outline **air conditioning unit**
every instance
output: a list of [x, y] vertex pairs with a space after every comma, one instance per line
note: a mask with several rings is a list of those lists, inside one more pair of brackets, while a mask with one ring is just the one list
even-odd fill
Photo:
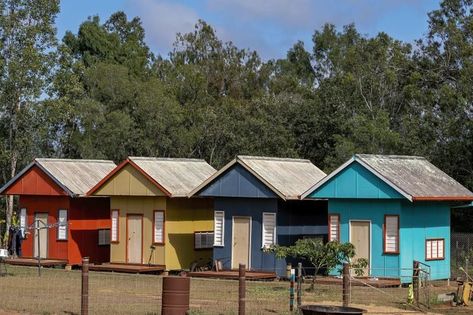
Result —
[[8, 255], [8, 250], [6, 249], [0, 249], [0, 258], [6, 258], [10, 255]]

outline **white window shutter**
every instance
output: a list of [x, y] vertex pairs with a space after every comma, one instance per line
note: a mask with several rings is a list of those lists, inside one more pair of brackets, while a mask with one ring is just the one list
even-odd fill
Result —
[[213, 245], [216, 246], [224, 246], [224, 211], [215, 211], [214, 214], [214, 238]]
[[157, 243], [164, 243], [164, 212], [160, 211], [155, 211], [154, 214], [155, 214], [154, 219], [154, 242]]
[[340, 227], [339, 216], [337, 215], [329, 215], [329, 241], [341, 241], [339, 240], [339, 236], [340, 230], [339, 232]]
[[68, 221], [67, 214], [67, 210], [63, 209], [61, 209], [59, 210], [58, 219], [58, 231], [57, 238], [60, 240], [66, 240], [67, 238], [67, 219]]
[[262, 243], [262, 247], [268, 247], [275, 244], [276, 242], [276, 214], [274, 213], [263, 213], [263, 230]]
[[27, 213], [26, 208], [22, 208], [21, 210], [20, 208], [20, 225], [21, 233], [22, 237], [25, 237], [25, 232], [27, 225]]
[[119, 216], [119, 211], [117, 210], [112, 210], [111, 229], [111, 241], [114, 242], [118, 242], [118, 234]]
[[397, 253], [399, 250], [399, 217], [397, 216], [386, 216], [385, 219], [385, 252], [390, 253]]
[[441, 258], [445, 257], [444, 254], [444, 242], [445, 241], [441, 240], [436, 241], [438, 242], [438, 257], [436, 258]]

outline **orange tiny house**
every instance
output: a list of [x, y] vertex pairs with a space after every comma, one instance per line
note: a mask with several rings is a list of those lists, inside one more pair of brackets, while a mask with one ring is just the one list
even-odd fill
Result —
[[[83, 257], [88, 256], [93, 263], [109, 262], [110, 254], [110, 247], [107, 241], [110, 229], [110, 202], [108, 197], [85, 197], [85, 193], [96, 184], [116, 166], [112, 161], [89, 160], [49, 159], [36, 159], [0, 189], [0, 195], [19, 195], [18, 208], [21, 228], [25, 229], [26, 237], [22, 243], [22, 257], [27, 258], [37, 257], [39, 252], [42, 258], [63, 260], [72, 265], [80, 264]], [[48, 229], [40, 230], [39, 235], [40, 242], [38, 246], [34, 229], [28, 229], [33, 223], [35, 219], [52, 226]], [[67, 223], [61, 226], [56, 226], [59, 221]]]

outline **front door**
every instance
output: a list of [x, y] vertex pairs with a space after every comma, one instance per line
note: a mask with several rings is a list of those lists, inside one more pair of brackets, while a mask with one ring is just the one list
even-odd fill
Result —
[[142, 264], [142, 222], [143, 218], [142, 215], [128, 215], [127, 218], [127, 263], [133, 263]]
[[234, 269], [239, 268], [239, 263], [245, 264], [248, 269], [250, 268], [250, 261], [251, 233], [250, 235], [251, 227], [251, 219], [248, 217], [233, 217], [233, 232], [232, 255], [232, 268]]
[[[47, 258], [48, 254], [48, 250], [47, 246], [48, 242], [48, 230], [47, 226], [48, 222], [48, 213], [35, 213], [34, 220], [35, 218], [35, 227], [38, 227], [42, 228], [38, 231], [36, 228], [34, 231], [34, 257], [38, 257], [38, 253], [41, 258]], [[38, 236], [39, 238], [39, 244], [38, 241]]]
[[370, 257], [370, 221], [350, 221], [350, 242], [354, 245], [355, 249], [355, 255], [353, 259], [355, 261], [360, 258], [364, 258], [368, 260], [368, 268], [363, 271], [365, 276], [369, 275]]

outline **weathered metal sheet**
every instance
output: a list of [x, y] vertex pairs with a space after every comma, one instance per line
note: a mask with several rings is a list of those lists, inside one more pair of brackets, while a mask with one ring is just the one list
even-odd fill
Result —
[[355, 159], [365, 164], [384, 178], [409, 195], [414, 199], [431, 198], [433, 199], [438, 198], [452, 199], [452, 197], [463, 198], [473, 197], [473, 193], [431, 163], [426, 159], [422, 157], [410, 156], [386, 155], [376, 155], [360, 154], [355, 156]]
[[115, 168], [116, 165], [112, 161], [100, 160], [84, 160], [62, 159], [36, 158], [35, 163], [56, 181], [59, 185], [67, 190], [74, 195], [83, 195], [93, 187], [104, 177]]
[[203, 160], [197, 159], [163, 158], [141, 157], [129, 157], [129, 159], [144, 171], [148, 175], [167, 190], [171, 195], [171, 197], [186, 197], [190, 191], [191, 191], [205, 180], [214, 174], [216, 170]]

